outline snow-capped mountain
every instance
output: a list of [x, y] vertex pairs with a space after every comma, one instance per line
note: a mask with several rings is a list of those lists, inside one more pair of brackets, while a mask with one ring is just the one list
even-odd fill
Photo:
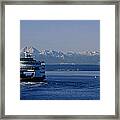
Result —
[[41, 61], [45, 61], [47, 63], [94, 63], [92, 64], [96, 63], [95, 64], [99, 63], [99, 51], [85, 51], [77, 53], [72, 51], [68, 51], [67, 53], [64, 53], [60, 51], [50, 50], [42, 50], [40, 51], [33, 47], [26, 47], [22, 49], [21, 49], [20, 53], [20, 57], [24, 57], [24, 53], [27, 52], [31, 54], [31, 56], [37, 60]]
[[63, 57], [64, 54], [61, 52], [56, 51], [52, 50], [42, 50], [41, 52], [40, 50], [40, 55], [43, 55], [56, 57]]

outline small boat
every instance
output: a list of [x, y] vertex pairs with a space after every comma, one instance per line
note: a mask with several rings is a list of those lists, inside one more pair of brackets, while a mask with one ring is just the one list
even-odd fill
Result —
[[20, 81], [23, 82], [41, 82], [46, 81], [45, 78], [45, 65], [44, 61], [39, 61], [35, 60], [29, 52], [25, 52], [25, 54], [24, 52], [25, 56], [24, 58], [20, 58]]

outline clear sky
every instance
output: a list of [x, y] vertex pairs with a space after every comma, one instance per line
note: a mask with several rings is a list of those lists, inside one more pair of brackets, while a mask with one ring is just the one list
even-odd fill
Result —
[[32, 46], [38, 49], [39, 50], [47, 49], [48, 50], [54, 50], [66, 52], [69, 51], [73, 51], [77, 52], [79, 51], [83, 51], [92, 50], [90, 51], [99, 50], [100, 48], [100, 21], [98, 20], [21, 20], [20, 23], [20, 32], [21, 48], [25, 47], [26, 46]]

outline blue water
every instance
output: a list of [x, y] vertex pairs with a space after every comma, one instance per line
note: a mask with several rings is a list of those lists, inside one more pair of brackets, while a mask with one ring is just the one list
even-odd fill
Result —
[[71, 71], [67, 70], [69, 71], [46, 71], [46, 78], [47, 82], [43, 82], [33, 83], [35, 82], [30, 83], [28, 82], [29, 83], [22, 82], [20, 85], [20, 99], [23, 100], [99, 100], [100, 98], [100, 72], [98, 71], [77, 71]]
[[98, 65], [96, 64], [97, 65], [91, 64], [93, 65], [89, 64], [85, 64], [87, 65], [81, 64], [56, 64], [52, 65], [54, 64], [48, 64], [50, 65], [46, 65], [45, 67], [47, 71], [100, 71], [100, 65]]

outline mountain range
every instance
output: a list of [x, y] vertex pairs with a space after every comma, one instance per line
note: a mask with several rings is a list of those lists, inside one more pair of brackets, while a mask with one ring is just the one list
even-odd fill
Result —
[[42, 50], [40, 51], [33, 47], [29, 47], [27, 46], [23, 48], [22, 48], [20, 52], [20, 56], [21, 58], [26, 56], [24, 56], [25, 54], [23, 53], [27, 52], [35, 59], [41, 61], [45, 61], [46, 64], [65, 64], [69, 63], [72, 64], [70, 63], [75, 64], [73, 63], [78, 64], [99, 64], [100, 60], [100, 55], [99, 51], [89, 51], [77, 52], [69, 51], [65, 53], [65, 52], [58, 51], [52, 50]]

